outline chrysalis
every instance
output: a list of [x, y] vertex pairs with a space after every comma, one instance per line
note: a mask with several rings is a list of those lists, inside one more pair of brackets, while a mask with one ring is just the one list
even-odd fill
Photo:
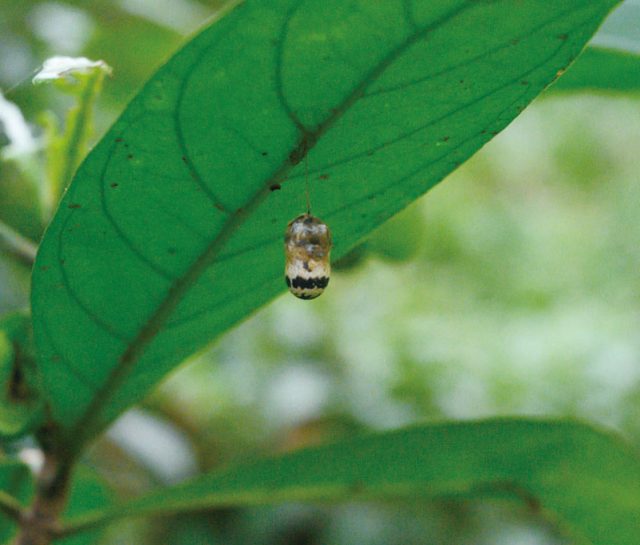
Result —
[[307, 213], [299, 216], [288, 224], [285, 235], [285, 281], [291, 293], [302, 299], [313, 299], [321, 295], [329, 282], [330, 276], [330, 264], [331, 236], [328, 226], [318, 218]]

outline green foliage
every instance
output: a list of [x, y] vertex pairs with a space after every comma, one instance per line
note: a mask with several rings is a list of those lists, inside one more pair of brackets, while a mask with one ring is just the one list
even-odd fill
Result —
[[595, 90], [603, 92], [638, 92], [640, 88], [640, 54], [630, 52], [593, 47], [589, 46], [564, 76], [557, 81], [550, 90], [551, 92], [562, 91], [586, 91]]
[[[89, 512], [110, 507], [113, 503], [113, 498], [104, 481], [96, 472], [85, 466], [80, 466], [75, 476], [67, 506], [65, 510], [64, 516], [69, 517], [80, 517]], [[96, 530], [85, 532], [62, 539], [56, 542], [64, 545], [88, 545], [97, 543], [103, 532], [101, 528]]]
[[[22, 504], [26, 504], [27, 500], [31, 497], [33, 483], [30, 469], [24, 463], [13, 460], [3, 459], [0, 462], [0, 494], [6, 494], [13, 498], [17, 498]], [[0, 513], [0, 543], [6, 543], [15, 532], [15, 522], [11, 520], [4, 514]]]
[[27, 434], [36, 430], [43, 420], [43, 402], [40, 392], [40, 381], [35, 362], [35, 352], [33, 344], [30, 315], [23, 313], [16, 313], [3, 317], [0, 321], [0, 384], [4, 385], [0, 392], [0, 438], [4, 439]]
[[[555, 346], [550, 334], [567, 301], [583, 283], [614, 307], [622, 292], [613, 269], [635, 279], [634, 252], [624, 250], [634, 230], [619, 239], [619, 260], [601, 259], [625, 218], [607, 224], [610, 202], [636, 193], [623, 191], [625, 171], [599, 143], [582, 134], [546, 135], [543, 166], [526, 162], [533, 140], [520, 147], [513, 171], [486, 154], [467, 168], [440, 210], [415, 205], [385, 222], [448, 174], [510, 122], [547, 85], [562, 75], [546, 94], [592, 91], [637, 92], [638, 54], [591, 45], [571, 64], [615, 1], [571, 0], [554, 9], [533, 0], [345, 2], [248, 0], [182, 48], [145, 86], [81, 168], [46, 235], [34, 274], [33, 311], [51, 426], [63, 426], [57, 450], [73, 465], [84, 444], [187, 357], [282, 291], [282, 227], [305, 208], [306, 171], [310, 180], [312, 209], [334, 229], [336, 262], [352, 273], [333, 280], [330, 297], [292, 311], [264, 313], [209, 356], [218, 365], [194, 372], [186, 396], [170, 388], [150, 403], [187, 433], [206, 468], [261, 453], [365, 429], [369, 417], [384, 423], [444, 415], [452, 383], [488, 367], [484, 394], [496, 404], [489, 412], [470, 389], [453, 392], [474, 415], [527, 405], [544, 388], [550, 399], [533, 401], [534, 408], [568, 414], [577, 406], [591, 418], [583, 386], [573, 383], [576, 362]], [[59, 543], [82, 545], [101, 539], [102, 524], [123, 518], [191, 513], [175, 524], [169, 517], [154, 529], [164, 542], [272, 543], [263, 528], [277, 526], [263, 507], [257, 524], [247, 507], [283, 502], [370, 501], [373, 507], [396, 505], [408, 519], [411, 505], [428, 521], [423, 510], [444, 505], [450, 518], [450, 499], [516, 498], [538, 519], [548, 516], [577, 543], [636, 544], [640, 536], [634, 523], [640, 504], [640, 470], [636, 453], [615, 438], [578, 423], [535, 420], [495, 420], [475, 423], [431, 425], [366, 436], [221, 470], [115, 505], [104, 481], [84, 465], [76, 469], [64, 518], [69, 524]], [[89, 147], [93, 110], [104, 74], [100, 70], [55, 84], [75, 100], [62, 131], [52, 115], [44, 117], [46, 153], [0, 164], [0, 244], [0, 311], [24, 304], [24, 263], [31, 264], [43, 226]], [[23, 435], [44, 430], [39, 374], [35, 371], [29, 316], [17, 313], [0, 321], [0, 435], [8, 457], [0, 465], [0, 506], [6, 514], [33, 498], [34, 486], [26, 468], [9, 457], [26, 444]], [[179, 36], [165, 28], [123, 20], [95, 0], [79, 4], [100, 22], [88, 50], [116, 65], [116, 79], [106, 101], [121, 102]], [[274, 417], [259, 404], [282, 368], [303, 358], [331, 386], [332, 406], [308, 421]], [[556, 236], [558, 224], [580, 230], [592, 253], [579, 251]], [[117, 453], [113, 486], [129, 480], [130, 453]], [[520, 193], [521, 206], [511, 209], [487, 198], [498, 190]], [[353, 393], [368, 395], [377, 415], [359, 415]], [[610, 353], [576, 343], [571, 354], [582, 361], [590, 350], [609, 362]], [[633, 386], [627, 384], [627, 412], [612, 423], [636, 414]], [[26, 20], [31, 2], [15, 2], [12, 18]], [[636, 207], [627, 201], [616, 210], [636, 225]], [[413, 539], [395, 527], [376, 542]], [[0, 516], [0, 544], [9, 538], [14, 525]], [[571, 255], [568, 268], [539, 250]], [[384, 317], [369, 302], [385, 291]], [[456, 225], [455, 214], [472, 214], [464, 233]], [[543, 321], [542, 331], [527, 331], [525, 351], [517, 328], [533, 329]], [[556, 358], [548, 376], [536, 366], [547, 359]], [[239, 534], [235, 542], [226, 531], [234, 525], [247, 526]], [[535, 267], [554, 279], [541, 287]], [[594, 306], [591, 313], [604, 323], [610, 316]], [[87, 455], [100, 466], [101, 448]], [[3, 36], [16, 25], [0, 21]], [[369, 384], [349, 384], [379, 373]], [[498, 335], [492, 320], [508, 327]], [[264, 367], [256, 375], [252, 358]]]
[[42, 116], [42, 122], [45, 128], [46, 142], [46, 178], [42, 188], [41, 203], [43, 218], [45, 222], [49, 221], [58, 203], [63, 192], [69, 184], [78, 166], [88, 151], [93, 129], [92, 119], [95, 100], [101, 91], [104, 78], [111, 68], [104, 66], [100, 66], [87, 70], [70, 72], [54, 82], [57, 88], [75, 98], [75, 105], [68, 111], [64, 127], [60, 129], [56, 117], [51, 113]]
[[114, 518], [191, 511], [205, 508], [239, 506], [298, 501], [342, 501], [355, 498], [396, 500], [400, 498], [428, 499], [488, 497], [511, 498], [526, 502], [532, 509], [559, 522], [577, 542], [598, 545], [626, 545], [638, 542], [640, 533], [635, 516], [640, 509], [640, 461], [635, 452], [615, 438], [586, 426], [570, 422], [549, 422], [541, 420], [501, 420], [423, 426], [352, 439], [331, 445], [308, 449], [201, 477], [173, 488], [167, 488], [106, 512], [69, 522], [70, 526], [101, 523]]
[[41, 366], [53, 416], [82, 442], [143, 395], [175, 365], [282, 290], [282, 228], [303, 208], [305, 171], [302, 159], [308, 151], [314, 213], [331, 223], [337, 258], [378, 225], [436, 183], [511, 121], [577, 54], [615, 2], [573, 0], [552, 13], [537, 2], [466, 2], [365, 4], [358, 8], [338, 2], [306, 3], [277, 1], [245, 3], [187, 44], [150, 81], [80, 169], [43, 241], [33, 279], [33, 313]]

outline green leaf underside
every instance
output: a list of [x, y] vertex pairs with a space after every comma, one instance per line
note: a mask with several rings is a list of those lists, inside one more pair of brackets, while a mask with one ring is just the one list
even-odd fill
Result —
[[290, 501], [319, 501], [418, 498], [428, 499], [494, 497], [519, 499], [556, 521], [579, 543], [610, 545], [631, 545], [639, 542], [640, 534], [637, 517], [640, 507], [640, 461], [636, 452], [614, 437], [578, 423], [529, 420], [498, 419], [481, 422], [430, 425], [363, 437], [327, 446], [309, 449], [202, 477], [197, 480], [156, 492], [107, 512], [69, 521], [70, 526], [104, 522], [122, 517], [181, 512], [220, 507], [258, 505]]
[[559, 91], [584, 91], [595, 90], [599, 91], [636, 92], [640, 89], [640, 54], [629, 52], [597, 47], [588, 47], [571, 67], [548, 91], [554, 92]]
[[304, 151], [307, 147], [313, 213], [331, 225], [335, 243], [334, 258], [340, 257], [378, 225], [438, 182], [505, 126], [572, 60], [616, 2], [612, 0], [567, 0], [560, 9], [537, 0], [344, 2], [340, 0], [248, 0], [187, 44], [150, 81], [82, 165], [42, 243], [33, 277], [33, 316], [41, 367], [54, 417], [73, 434], [87, 433], [87, 423], [104, 425], [141, 397], [177, 364], [284, 289], [282, 237], [286, 223], [305, 209]]

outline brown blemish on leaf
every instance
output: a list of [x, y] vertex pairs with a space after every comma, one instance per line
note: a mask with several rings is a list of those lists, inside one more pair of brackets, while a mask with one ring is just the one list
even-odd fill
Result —
[[280, 190], [281, 188], [281, 184], [277, 183], [275, 183], [270, 186], [270, 190], [273, 191]]
[[81, 204], [77, 203], [70, 203], [68, 206], [69, 209], [79, 209], [83, 206]]
[[114, 182], [110, 184], [110, 187], [112, 188], [116, 188], [120, 185], [118, 183]]
[[325, 180], [329, 179], [329, 174], [321, 174], [320, 176], [319, 174], [319, 179], [321, 180]]

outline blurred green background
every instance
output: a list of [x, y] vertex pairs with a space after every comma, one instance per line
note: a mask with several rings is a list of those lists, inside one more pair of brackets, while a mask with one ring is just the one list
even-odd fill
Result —
[[[453, 175], [385, 226], [336, 266], [329, 290], [318, 300], [305, 303], [285, 294], [171, 376], [143, 405], [124, 416], [88, 455], [84, 464], [98, 472], [104, 484], [122, 498], [215, 467], [371, 429], [378, 430], [426, 420], [474, 418], [495, 415], [544, 415], [576, 417], [619, 430], [640, 447], [640, 100], [636, 93], [585, 92], [544, 94], [507, 129]], [[61, 121], [73, 98], [48, 85], [30, 86], [31, 73], [50, 55], [80, 55], [107, 61], [113, 68], [96, 108], [96, 139], [108, 127], [143, 82], [184, 39], [214, 13], [221, 2], [186, 0], [100, 0], [57, 2], [2, 0], [0, 4], [0, 88], [22, 111], [39, 146], [42, 111], [53, 111]], [[568, 543], [556, 528], [525, 506], [496, 502], [353, 504], [334, 506], [291, 505], [240, 511], [214, 511], [177, 519], [120, 524], [104, 535], [102, 543], [227, 544], [500, 544], [523, 545]], [[43, 232], [20, 162], [5, 154], [0, 162], [0, 220], [35, 240]], [[640, 53], [640, 1], [627, 2], [625, 16], [612, 19], [596, 38], [596, 43]], [[29, 269], [8, 255], [0, 255], [0, 312], [27, 306]], [[42, 168], [42, 154], [37, 151], [23, 158], [36, 173]], [[9, 143], [0, 131], [0, 146]]]

